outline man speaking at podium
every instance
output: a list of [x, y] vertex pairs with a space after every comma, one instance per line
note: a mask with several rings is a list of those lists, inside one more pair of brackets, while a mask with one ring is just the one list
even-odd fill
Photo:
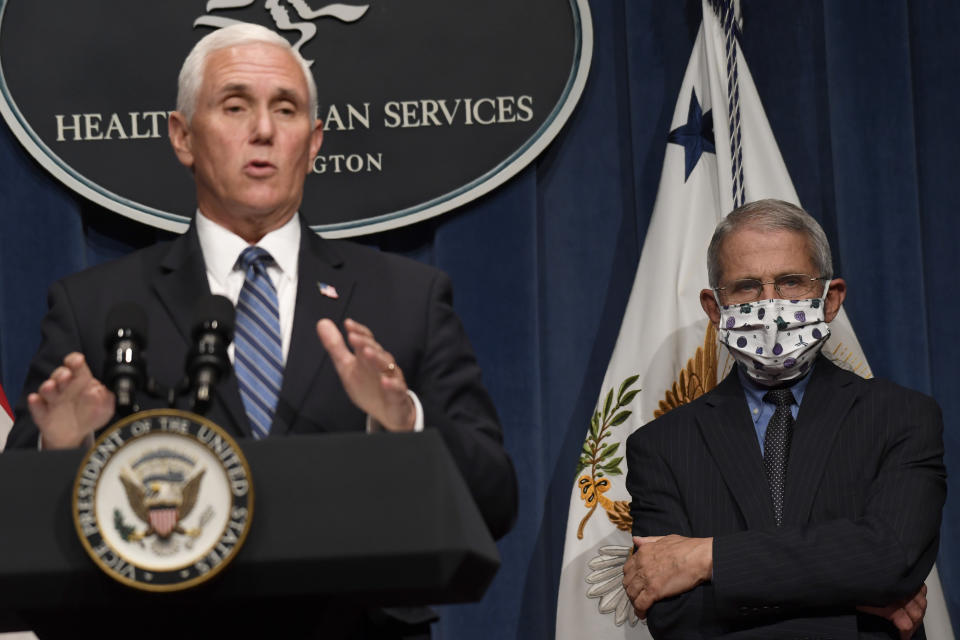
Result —
[[[229, 350], [234, 369], [220, 380], [207, 416], [234, 435], [255, 438], [340, 431], [439, 429], [495, 538], [511, 528], [517, 510], [515, 473], [503, 445], [499, 421], [460, 321], [453, 312], [449, 278], [431, 267], [342, 241], [323, 240], [310, 231], [299, 216], [305, 178], [322, 143], [322, 123], [317, 118], [317, 90], [308, 66], [284, 38], [263, 27], [243, 23], [215, 31], [197, 42], [180, 71], [176, 111], [169, 116], [169, 136], [178, 160], [194, 174], [198, 210], [186, 234], [67, 278], [51, 286], [41, 346], [31, 365], [24, 388], [29, 392], [19, 403], [9, 446], [34, 447], [49, 449], [81, 446], [115, 416], [115, 394], [98, 380], [105, 363], [103, 341], [109, 309], [128, 301], [142, 307], [148, 318], [147, 370], [153, 378], [171, 387], [183, 377], [197, 302], [212, 293], [228, 297], [236, 307], [236, 340]], [[163, 405], [140, 394], [143, 408]]]

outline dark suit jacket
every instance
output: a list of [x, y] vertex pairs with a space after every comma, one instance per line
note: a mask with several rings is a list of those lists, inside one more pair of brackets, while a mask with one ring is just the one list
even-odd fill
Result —
[[759, 445], [738, 376], [733, 372], [712, 391], [636, 431], [627, 441], [628, 478], [635, 535], [677, 534], [713, 538], [713, 580], [683, 595], [656, 603], [649, 612], [649, 627], [658, 638], [750, 637], [755, 638], [823, 638], [898, 637], [890, 624], [879, 618], [855, 613], [855, 605], [883, 605], [916, 592], [936, 558], [941, 511], [946, 491], [940, 410], [931, 398], [883, 380], [866, 380], [839, 368], [821, 356], [816, 363], [795, 424], [787, 469], [783, 527], [776, 527]]
[[[493, 405], [481, 381], [480, 370], [460, 322], [453, 310], [450, 280], [438, 270], [416, 262], [346, 242], [323, 240], [304, 226], [302, 233], [294, 324], [278, 406], [269, 437], [342, 431], [364, 431], [365, 415], [350, 402], [315, 331], [316, 321], [327, 316], [339, 324], [348, 316], [370, 327], [378, 340], [394, 357], [423, 406], [426, 428], [438, 428], [458, 464], [493, 535], [499, 538], [511, 528], [517, 512], [516, 482], [513, 467], [503, 447], [501, 427]], [[196, 301], [210, 293], [197, 233], [193, 227], [181, 237], [134, 253], [122, 259], [81, 272], [51, 285], [48, 312], [42, 324], [42, 344], [30, 367], [8, 446], [36, 447], [37, 431], [26, 409], [25, 395], [46, 379], [67, 353], [75, 350], [84, 353], [95, 376], [102, 374], [105, 358], [104, 339], [106, 316], [117, 302], [132, 301], [142, 306], [150, 319], [146, 355], [149, 374], [165, 385], [174, 385], [183, 377]], [[219, 382], [216, 399], [207, 416], [236, 436], [245, 437], [251, 433], [233, 373]], [[319, 294], [318, 282], [333, 285], [339, 294], [338, 300]], [[141, 407], [163, 406], [141, 395]]]

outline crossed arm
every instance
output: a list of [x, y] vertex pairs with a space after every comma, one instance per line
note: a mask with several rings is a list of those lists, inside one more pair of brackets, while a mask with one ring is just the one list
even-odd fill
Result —
[[[713, 625], [711, 633], [720, 635], [720, 629], [775, 623], [797, 618], [857, 611], [889, 619], [906, 639], [920, 624], [926, 605], [924, 580], [936, 556], [940, 512], [945, 495], [945, 477], [942, 461], [942, 422], [936, 405], [916, 394], [909, 396], [905, 425], [885, 434], [886, 441], [874, 475], [864, 490], [864, 503], [860, 513], [834, 513], [831, 519], [762, 530], [711, 530], [710, 519], [719, 507], [714, 503], [701, 513], [691, 503], [688, 485], [681, 489], [671, 450], [660, 437], [646, 438], [640, 429], [628, 446], [628, 488], [631, 492], [636, 550], [625, 566], [624, 586], [640, 617], [648, 616], [652, 632], [668, 634], [702, 624]], [[718, 475], [712, 482], [724, 483]]]
[[[651, 606], [658, 601], [685, 593], [710, 580], [713, 568], [713, 538], [691, 538], [673, 534], [665, 536], [633, 537], [636, 548], [624, 567], [623, 585], [640, 618], [645, 619]], [[912, 596], [894, 601], [886, 606], [857, 606], [857, 610], [889, 620], [895, 627], [903, 640], [911, 638], [922, 623], [927, 604], [926, 598], [927, 588], [923, 583]]]

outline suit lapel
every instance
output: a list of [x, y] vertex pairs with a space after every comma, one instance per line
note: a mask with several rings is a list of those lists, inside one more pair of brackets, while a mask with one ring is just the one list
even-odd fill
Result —
[[[304, 224], [302, 228], [298, 270], [298, 281], [292, 333], [276, 415], [271, 430], [271, 435], [285, 435], [291, 428], [312, 389], [323, 388], [314, 383], [320, 372], [328, 363], [329, 357], [316, 333], [316, 323], [323, 318], [329, 318], [340, 326], [345, 316], [355, 285], [354, 279], [345, 272], [343, 260], [330, 244], [320, 238]], [[334, 298], [332, 289], [321, 293], [320, 285], [329, 285], [336, 293]]]
[[701, 432], [727, 486], [744, 516], [747, 528], [752, 529], [773, 528], [775, 524], [773, 509], [756, 434], [736, 371], [732, 371], [706, 400], [707, 409], [699, 413], [697, 419]]
[[[194, 309], [198, 300], [210, 294], [205, 265], [195, 227], [191, 225], [187, 232], [173, 242], [169, 251], [160, 263], [160, 268], [151, 284], [161, 303], [186, 343], [190, 345]], [[235, 376], [227, 375], [217, 386], [215, 405], [228, 415], [235, 430], [245, 436], [251, 435]], [[220, 424], [226, 429], [232, 425]]]
[[784, 523], [802, 524], [808, 522], [810, 510], [836, 436], [857, 396], [856, 378], [848, 375], [824, 357], [819, 357], [804, 395], [792, 436], [785, 484]]
[[195, 229], [192, 225], [186, 233], [172, 243], [170, 249], [161, 261], [159, 270], [151, 283], [162, 305], [171, 318], [178, 331], [189, 344], [190, 339], [192, 315], [197, 299], [210, 294], [206, 271]]

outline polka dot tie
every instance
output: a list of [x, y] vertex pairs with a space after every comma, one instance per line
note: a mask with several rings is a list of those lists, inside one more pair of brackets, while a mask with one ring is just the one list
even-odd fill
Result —
[[764, 394], [764, 400], [775, 405], [776, 409], [768, 424], [764, 440], [764, 455], [763, 464], [770, 488], [777, 526], [782, 526], [785, 477], [794, 420], [790, 409], [795, 400], [789, 389], [775, 389]]

